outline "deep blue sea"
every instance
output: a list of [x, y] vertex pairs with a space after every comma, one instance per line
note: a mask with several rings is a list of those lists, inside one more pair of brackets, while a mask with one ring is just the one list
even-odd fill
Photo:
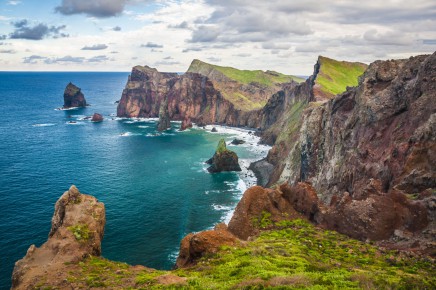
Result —
[[[239, 156], [245, 167], [250, 161], [261, 159], [266, 149], [254, 146], [256, 139], [235, 131], [219, 128], [217, 133], [209, 133], [210, 129], [195, 128], [184, 132], [178, 132], [179, 123], [173, 123], [173, 129], [157, 135], [155, 120], [119, 119], [115, 117], [116, 107], [129, 73], [61, 72], [0, 72], [0, 250], [0, 289], [9, 289], [14, 262], [23, 257], [31, 244], [39, 246], [46, 241], [50, 228], [55, 202], [74, 183], [82, 193], [92, 194], [105, 203], [107, 220], [102, 248], [104, 257], [133, 264], [140, 264], [160, 269], [170, 269], [174, 264], [180, 241], [187, 233], [211, 228], [218, 222], [227, 220], [245, 188], [253, 179], [250, 172], [209, 174], [204, 163], [213, 154], [219, 139], [224, 137], [229, 141], [237, 135], [243, 136], [249, 141], [244, 145], [231, 147]], [[70, 80], [81, 88], [90, 107], [83, 109], [63, 111], [55, 109], [63, 105], [63, 91]], [[95, 112], [103, 114], [105, 119], [102, 123], [93, 123], [82, 118]]]

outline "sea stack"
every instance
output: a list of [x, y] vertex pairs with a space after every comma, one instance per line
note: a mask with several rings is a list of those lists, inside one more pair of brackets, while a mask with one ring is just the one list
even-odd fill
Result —
[[180, 131], [183, 131], [187, 129], [188, 128], [192, 128], [193, 125], [190, 118], [189, 117], [185, 117], [182, 122], [180, 129]]
[[66, 109], [76, 107], [86, 107], [87, 105], [84, 95], [81, 91], [81, 89], [72, 83], [70, 82], [66, 87], [64, 93], [64, 103], [63, 108]]
[[212, 165], [207, 169], [210, 173], [215, 173], [225, 171], [241, 171], [238, 161], [238, 157], [236, 153], [226, 148], [226, 144], [224, 139], [220, 139], [217, 149], [213, 157], [205, 163]]
[[104, 118], [103, 117], [102, 115], [98, 113], [94, 113], [91, 119], [92, 122], [102, 122]]
[[171, 128], [170, 118], [168, 110], [168, 100], [169, 99], [165, 98], [164, 99], [160, 106], [159, 112], [158, 131], [163, 131], [168, 129]]

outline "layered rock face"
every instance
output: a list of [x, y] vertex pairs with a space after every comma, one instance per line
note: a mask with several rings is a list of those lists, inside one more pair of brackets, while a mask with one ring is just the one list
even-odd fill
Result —
[[144, 66], [135, 66], [132, 71], [117, 108], [117, 117], [159, 117], [159, 109], [165, 98], [168, 100], [168, 112], [170, 120], [183, 120], [187, 118], [200, 125], [219, 123], [234, 126], [244, 126], [256, 128], [261, 126], [263, 116], [260, 112], [260, 106], [249, 106], [242, 109], [239, 105], [239, 101], [228, 97], [230, 92], [223, 91], [227, 84], [231, 83], [246, 87], [246, 97], [242, 98], [248, 105], [251, 99], [260, 98], [262, 103], [266, 103], [269, 97], [280, 89], [282, 85], [277, 84], [267, 89], [254, 89], [255, 85], [244, 85], [224, 77], [213, 79], [209, 77], [217, 77], [213, 74], [208, 76], [197, 73], [188, 72], [182, 75], [170, 73], [160, 73], [155, 69]]
[[101, 255], [101, 244], [104, 232], [105, 220], [105, 208], [103, 203], [97, 201], [97, 199], [89, 195], [81, 194], [75, 186], [71, 186], [69, 190], [62, 195], [55, 205], [55, 212], [52, 219], [52, 225], [48, 239], [42, 246], [38, 248], [34, 245], [30, 246], [24, 258], [16, 262], [12, 276], [12, 289], [30, 289], [39, 288], [39, 284], [56, 285], [61, 288], [68, 287], [69, 283], [66, 281], [58, 280], [58, 278], [65, 274], [68, 263], [77, 263], [90, 255], [97, 256]]
[[217, 149], [213, 157], [205, 163], [212, 165], [207, 169], [210, 173], [215, 173], [225, 171], [241, 171], [238, 161], [238, 157], [236, 153], [226, 148], [226, 144], [224, 139], [220, 139]]
[[64, 103], [63, 108], [68, 109], [66, 108], [79, 107], [86, 107], [87, 105], [84, 95], [81, 91], [82, 90], [70, 82], [66, 87], [64, 93]]

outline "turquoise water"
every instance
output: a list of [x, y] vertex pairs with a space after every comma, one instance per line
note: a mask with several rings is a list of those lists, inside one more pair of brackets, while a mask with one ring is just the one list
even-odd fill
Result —
[[[154, 120], [115, 119], [116, 102], [120, 97], [129, 73], [0, 73], [0, 205], [0, 247], [2, 251], [0, 258], [0, 289], [8, 289], [14, 262], [23, 257], [31, 244], [39, 246], [46, 241], [56, 200], [74, 183], [82, 193], [92, 194], [105, 203], [107, 220], [102, 248], [104, 257], [133, 264], [140, 264], [161, 269], [171, 269], [175, 260], [181, 238], [189, 232], [204, 230], [212, 227], [218, 222], [227, 220], [248, 182], [252, 180], [249, 173], [223, 173], [211, 175], [205, 169], [204, 161], [211, 157], [220, 138], [232, 139], [238, 132], [225, 133], [220, 127], [217, 134], [201, 129], [192, 129], [183, 133], [177, 130], [180, 124], [173, 123], [175, 128], [160, 135], [156, 134]], [[63, 104], [63, 90], [70, 81], [81, 87], [90, 106], [84, 109], [64, 111], [54, 110]], [[230, 147], [236, 151], [245, 165], [261, 157], [264, 152], [253, 151], [253, 138], [247, 145]], [[101, 123], [92, 123], [82, 118], [95, 112], [102, 113], [106, 119]]]

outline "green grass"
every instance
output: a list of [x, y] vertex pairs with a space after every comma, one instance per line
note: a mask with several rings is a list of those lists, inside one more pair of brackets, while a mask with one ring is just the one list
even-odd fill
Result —
[[[305, 102], [301, 101], [293, 104], [290, 110], [284, 114], [285, 118], [283, 122], [277, 123], [272, 126], [280, 126], [278, 132], [279, 132], [276, 143], [281, 141], [286, 142], [290, 141], [292, 135], [300, 129], [301, 117], [304, 110], [308, 104]], [[271, 128], [274, 129], [276, 128]]]
[[345, 91], [347, 86], [352, 87], [358, 85], [358, 77], [363, 74], [367, 66], [361, 63], [345, 62], [338, 61], [324, 57], [320, 56], [319, 60], [321, 65], [321, 69], [315, 81], [317, 84], [321, 85], [321, 90], [325, 93], [333, 96], [341, 93]]
[[198, 60], [193, 60], [190, 67], [189, 66], [188, 72], [195, 72], [200, 73], [214, 69], [220, 72], [230, 79], [234, 80], [243, 84], [257, 83], [265, 86], [269, 87], [277, 83], [284, 83], [289, 82], [292, 80], [299, 82], [305, 81], [303, 79], [293, 76], [287, 75], [280, 73], [272, 71], [252, 70], [240, 70], [232, 67], [228, 67], [209, 64]]
[[[76, 288], [84, 288], [101, 287], [111, 289], [275, 289], [436, 289], [436, 266], [430, 261], [407, 257], [396, 252], [382, 251], [370, 244], [351, 239], [335, 232], [322, 230], [301, 219], [280, 221], [274, 224], [265, 211], [258, 220], [259, 225], [274, 229], [263, 232], [253, 240], [236, 247], [223, 246], [218, 253], [202, 258], [197, 265], [190, 268], [171, 271], [161, 271], [149, 269], [136, 269], [124, 263], [115, 262], [97, 257], [91, 257], [78, 264], [78, 270], [69, 273], [67, 281]], [[158, 277], [169, 274], [187, 278], [186, 285], [159, 285]]]
[[432, 289], [436, 286], [435, 273], [435, 267], [432, 263], [403, 257], [393, 252], [382, 253], [374, 246], [354, 240], [332, 231], [323, 231], [302, 220], [283, 221], [276, 225], [279, 229], [264, 232], [255, 240], [242, 247], [237, 248], [225, 247], [215, 256], [204, 259], [196, 266], [190, 269], [176, 271], [177, 275], [188, 277], [188, 284], [193, 288], [199, 287], [205, 289], [262, 289], [268, 287], [279, 289], [299, 288], [310, 289]]
[[89, 240], [91, 233], [89, 229], [87, 224], [79, 224], [72, 226], [68, 227], [68, 230], [70, 230], [78, 241], [85, 241]]
[[216, 150], [217, 153], [221, 153], [225, 151], [227, 151], [226, 144], [224, 139], [220, 139]]

